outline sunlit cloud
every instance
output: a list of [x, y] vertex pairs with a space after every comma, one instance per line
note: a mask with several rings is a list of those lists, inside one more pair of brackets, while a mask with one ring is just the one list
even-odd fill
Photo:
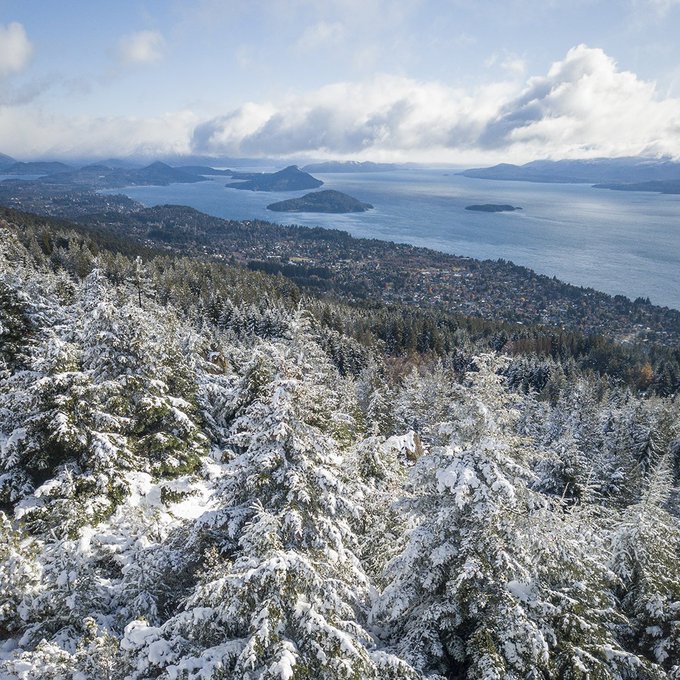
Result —
[[570, 49], [564, 58], [552, 64], [544, 75], [519, 76], [521, 64], [508, 64], [516, 55], [502, 53], [497, 59], [502, 79], [477, 87], [454, 87], [445, 83], [384, 74], [366, 80], [340, 82], [275, 101], [251, 101], [206, 120], [186, 111], [154, 117], [109, 117], [51, 118], [37, 112], [19, 113], [20, 107], [0, 109], [0, 149], [10, 153], [76, 153], [79, 148], [88, 154], [135, 153], [189, 153], [236, 156], [368, 158], [423, 161], [504, 160], [518, 162], [539, 158], [639, 155], [667, 155], [680, 158], [680, 99], [660, 96], [655, 84], [621, 68], [603, 50], [582, 45]]
[[[426, 156], [428, 152], [470, 152], [506, 152], [518, 157], [619, 155], [644, 153], [680, 155], [680, 99], [659, 99], [654, 83], [643, 81], [631, 72], [619, 70], [614, 60], [601, 50], [583, 45], [571, 49], [563, 60], [554, 63], [545, 76], [530, 77], [522, 88], [514, 82], [501, 82], [470, 90], [394, 76], [380, 76], [366, 82], [333, 84], [278, 104], [263, 106], [253, 103], [201, 124], [194, 134], [193, 147], [198, 152], [256, 155], [336, 155], [386, 153]], [[523, 64], [498, 63], [504, 68], [518, 73]]]

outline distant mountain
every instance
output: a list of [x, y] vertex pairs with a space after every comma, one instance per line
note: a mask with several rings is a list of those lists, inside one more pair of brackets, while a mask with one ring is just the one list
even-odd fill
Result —
[[69, 171], [73, 167], [60, 162], [46, 162], [39, 161], [35, 162], [15, 162], [11, 165], [3, 169], [3, 174], [24, 175], [34, 175], [51, 174]]
[[243, 178], [244, 181], [229, 183], [226, 187], [238, 189], [257, 191], [291, 191], [311, 189], [321, 186], [323, 182], [302, 171], [297, 166], [293, 165], [274, 173], [232, 173], [233, 178]]
[[317, 192], [309, 193], [304, 196], [270, 204], [267, 209], [280, 212], [305, 212], [328, 213], [349, 213], [364, 212], [374, 207], [370, 204], [361, 202], [351, 196], [335, 190], [324, 190]]
[[379, 172], [397, 170], [399, 166], [387, 163], [375, 163], [367, 161], [362, 162], [354, 161], [327, 161], [325, 162], [315, 163], [304, 166], [301, 170], [311, 173], [346, 173], [369, 172]]
[[0, 153], [0, 168], [4, 173], [4, 168], [8, 167], [16, 163], [16, 159], [12, 158], [12, 157], [5, 154]]
[[177, 166], [177, 170], [191, 174], [202, 176], [227, 176], [231, 177], [234, 173], [230, 170], [221, 170], [206, 166], [187, 165], [189, 166]]
[[194, 172], [188, 172], [179, 168], [174, 168], [162, 162], [155, 162], [143, 168], [135, 169], [111, 168], [104, 164], [88, 165], [78, 169], [51, 174], [38, 180], [41, 184], [54, 185], [62, 187], [114, 188], [133, 185], [145, 185], [164, 186], [173, 183], [191, 183], [205, 181], [205, 177]]
[[137, 163], [128, 160], [115, 158], [110, 158], [97, 163], [111, 168], [119, 168], [128, 169], [140, 167]]
[[140, 169], [129, 171], [130, 175], [134, 176], [137, 181], [158, 185], [174, 183], [190, 183], [204, 180], [202, 176], [194, 172], [188, 172], [180, 168], [174, 168], [162, 162], [158, 161]]
[[632, 191], [651, 192], [667, 194], [680, 194], [680, 178], [673, 180], [662, 180], [634, 183], [627, 183], [595, 184], [595, 188], [609, 189], [620, 191]]
[[680, 163], [667, 160], [637, 157], [604, 158], [585, 160], [535, 161], [519, 166], [505, 163], [486, 168], [477, 168], [466, 170], [459, 174], [467, 177], [497, 180], [508, 180], [553, 183], [632, 183], [654, 181], [677, 180], [680, 176]]

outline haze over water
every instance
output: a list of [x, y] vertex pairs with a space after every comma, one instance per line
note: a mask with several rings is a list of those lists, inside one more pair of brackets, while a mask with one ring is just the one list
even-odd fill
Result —
[[[230, 219], [261, 219], [284, 224], [296, 224], [343, 229], [356, 236], [403, 242], [478, 259], [503, 258], [570, 283], [630, 297], [649, 297], [653, 303], [680, 309], [680, 196], [602, 190], [583, 184], [547, 184], [482, 180], [463, 177], [442, 169], [416, 169], [377, 173], [314, 175], [326, 182], [322, 188], [337, 189], [374, 205], [375, 209], [361, 214], [335, 215], [271, 212], [265, 207], [272, 202], [302, 195], [308, 192], [253, 192], [225, 188], [226, 177], [195, 184], [181, 184], [164, 187], [132, 187], [108, 193], [124, 193], [147, 206], [169, 203], [188, 205], [209, 214]], [[467, 211], [464, 206], [482, 203], [506, 203], [522, 207], [521, 211], [494, 214]]]

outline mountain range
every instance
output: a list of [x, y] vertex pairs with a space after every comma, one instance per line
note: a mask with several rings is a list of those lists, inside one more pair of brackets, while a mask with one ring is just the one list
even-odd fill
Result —
[[335, 173], [380, 172], [396, 170], [402, 167], [391, 163], [376, 163], [368, 161], [358, 162], [360, 161], [326, 161], [324, 162], [314, 163], [303, 166], [302, 170], [311, 173]]
[[639, 157], [623, 157], [573, 160], [536, 160], [521, 166], [504, 163], [485, 168], [476, 168], [465, 170], [459, 174], [470, 178], [555, 183], [635, 183], [655, 181], [680, 180], [680, 163], [671, 160]]

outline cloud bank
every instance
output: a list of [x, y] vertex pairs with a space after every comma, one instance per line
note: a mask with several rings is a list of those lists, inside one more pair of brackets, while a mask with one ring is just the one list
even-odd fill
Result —
[[[0, 152], [39, 155], [61, 154], [82, 155], [192, 153], [220, 156], [338, 157], [455, 162], [523, 162], [537, 158], [564, 158], [631, 155], [669, 155], [680, 159], [680, 98], [661, 98], [653, 82], [643, 81], [633, 73], [620, 69], [612, 58], [599, 49], [581, 45], [571, 49], [562, 60], [553, 63], [545, 75], [519, 79], [519, 63], [513, 78], [473, 88], [458, 88], [438, 82], [420, 81], [400, 76], [380, 75], [368, 81], [335, 83], [307, 93], [293, 94], [281, 102], [251, 102], [206, 120], [187, 110], [151, 118], [109, 117], [56, 118], [22, 106], [0, 108]], [[137, 63], [155, 60], [163, 37], [151, 38], [145, 31], [146, 38], [129, 42], [129, 58]], [[0, 62], [18, 69], [22, 59]], [[11, 29], [16, 35], [25, 35], [20, 27]]]
[[73, 157], [89, 157], [141, 155], [155, 157], [165, 154], [185, 154], [190, 152], [188, 141], [191, 131], [199, 121], [195, 115], [186, 111], [145, 118], [129, 116], [94, 117], [86, 116], [75, 118], [52, 115], [45, 112], [26, 110], [22, 107], [0, 107], [0, 150], [19, 159]]
[[365, 83], [339, 83], [291, 99], [279, 105], [248, 104], [199, 125], [193, 133], [192, 146], [196, 152], [238, 155], [384, 155], [455, 157], [455, 153], [506, 154], [515, 158], [556, 157], [581, 157], [601, 155], [667, 154], [680, 157], [680, 99], [659, 100], [654, 83], [642, 81], [633, 73], [619, 70], [614, 60], [599, 49], [581, 45], [571, 49], [563, 60], [553, 63], [546, 76], [530, 77], [521, 88], [514, 83], [496, 83], [470, 91], [448, 87], [442, 84], [383, 75]]

